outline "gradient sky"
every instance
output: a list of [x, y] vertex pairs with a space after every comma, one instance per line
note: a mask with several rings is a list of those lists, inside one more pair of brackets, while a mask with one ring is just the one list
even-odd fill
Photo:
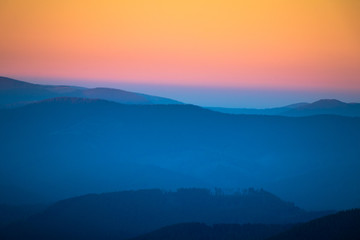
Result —
[[101, 85], [101, 81], [118, 86], [122, 84], [134, 84], [223, 88], [300, 91], [355, 92], [360, 93], [360, 0], [354, 0], [163, 0], [104, 0], [100, 1], [84, 0], [61, 0], [57, 1], [45, 0], [0, 0], [0, 75], [20, 78], [47, 79], [49, 84], [54, 79], [63, 79], [63, 83], [83, 80]]

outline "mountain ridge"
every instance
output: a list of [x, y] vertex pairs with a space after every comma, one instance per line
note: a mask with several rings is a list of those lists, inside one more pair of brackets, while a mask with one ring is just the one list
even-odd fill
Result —
[[207, 107], [209, 109], [220, 112], [234, 114], [245, 114], [268, 115], [273, 115], [293, 117], [300, 117], [316, 115], [336, 115], [352, 117], [360, 117], [360, 103], [347, 103], [340, 101], [336, 99], [321, 99], [311, 103], [297, 103], [289, 105], [282, 107], [259, 109], [243, 108], [225, 108]]
[[60, 201], [50, 206], [46, 209], [22, 222], [11, 224], [0, 233], [6, 239], [101, 239], [105, 237], [109, 239], [125, 239], [153, 231], [164, 226], [186, 222], [199, 222], [210, 224], [233, 223], [254, 223], [287, 224], [303, 222], [329, 214], [329, 212], [308, 212], [280, 199], [267, 191], [250, 189], [232, 194], [225, 194], [218, 190], [213, 194], [209, 189], [191, 188], [173, 191], [166, 191], [158, 189], [148, 189], [133, 191], [126, 191], [97, 194], [89, 194]]
[[58, 85], [49, 85], [35, 84], [0, 76], [0, 107], [8, 107], [19, 106], [38, 101], [50, 98], [63, 97], [69, 97], [90, 98], [107, 100], [125, 104], [182, 104], [181, 102], [167, 98], [132, 92], [119, 89], [99, 87], [93, 88], [87, 88], [74, 86]]

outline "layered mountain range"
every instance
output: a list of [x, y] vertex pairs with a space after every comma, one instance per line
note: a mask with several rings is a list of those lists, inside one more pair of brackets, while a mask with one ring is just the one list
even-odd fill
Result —
[[87, 193], [156, 187], [167, 189], [182, 187], [215, 187], [232, 188], [263, 187], [285, 199], [290, 200], [303, 207], [313, 209], [340, 209], [358, 206], [360, 197], [359, 179], [360, 163], [360, 118], [324, 115], [298, 118], [275, 116], [243, 115], [232, 115], [219, 113], [191, 105], [127, 105], [101, 100], [73, 98], [55, 98], [17, 108], [0, 110], [0, 149], [2, 157], [0, 164], [1, 200], [3, 203], [28, 201], [55, 200]]
[[[0, 86], [0, 239], [123, 239], [135, 237], [142, 239], [238, 239], [266, 239], [272, 236], [276, 239], [304, 239], [340, 239], [357, 239], [358, 209], [300, 225], [296, 224], [330, 213], [323, 210], [338, 210], [360, 207], [360, 121], [357, 104], [344, 103], [337, 100], [321, 100], [314, 103], [302, 103], [276, 109], [258, 110], [210, 109], [182, 103], [174, 100], [115, 89], [38, 85], [1, 77]], [[250, 187], [267, 190], [253, 190], [239, 191]], [[334, 231], [326, 235], [327, 226]]]

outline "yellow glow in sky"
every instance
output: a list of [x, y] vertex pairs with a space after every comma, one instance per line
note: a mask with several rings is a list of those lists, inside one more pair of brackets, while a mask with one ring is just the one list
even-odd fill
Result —
[[59, 1], [43, 0], [0, 0], [0, 75], [9, 76], [20, 76], [94, 79], [142, 83], [253, 87], [360, 89], [360, 1], [356, 0], [176, 0], [105, 0], [101, 1], [83, 0], [77, 1], [63, 0]]

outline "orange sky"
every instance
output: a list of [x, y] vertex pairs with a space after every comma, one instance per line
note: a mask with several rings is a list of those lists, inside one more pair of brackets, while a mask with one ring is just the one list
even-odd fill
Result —
[[75, 1], [71, 0], [0, 0], [0, 75], [5, 76], [100, 80], [122, 82], [207, 86], [279, 88], [326, 89], [360, 89], [360, 0], [354, 0], [156, 0], [104, 0], [100, 1], [84, 0]]

